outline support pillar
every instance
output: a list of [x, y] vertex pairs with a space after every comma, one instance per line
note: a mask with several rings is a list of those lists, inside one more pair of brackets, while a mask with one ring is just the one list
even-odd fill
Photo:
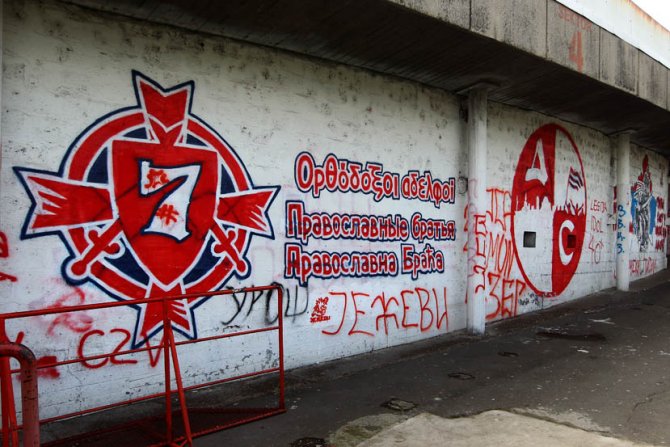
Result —
[[617, 290], [629, 291], [630, 275], [629, 265], [630, 255], [630, 237], [629, 228], [631, 223], [630, 204], [630, 132], [626, 132], [616, 135], [617, 153], [617, 193], [616, 198], [617, 202], [616, 245], [616, 274]]
[[486, 286], [483, 261], [481, 254], [487, 241], [484, 219], [487, 207], [486, 199], [487, 171], [487, 107], [488, 85], [478, 85], [468, 91], [468, 166], [468, 229], [467, 252], [468, 257], [467, 296], [467, 329], [469, 333], [482, 335], [485, 331], [486, 311]]

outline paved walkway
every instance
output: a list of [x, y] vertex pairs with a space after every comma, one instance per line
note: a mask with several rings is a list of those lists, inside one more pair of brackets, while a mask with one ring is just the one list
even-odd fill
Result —
[[648, 445], [618, 439], [536, 418], [498, 410], [492, 410], [473, 416], [452, 419], [444, 418], [427, 413], [423, 413], [382, 431], [368, 440], [361, 443], [358, 447], [388, 447], [392, 446], [415, 447], [423, 447], [441, 445], [452, 447], [534, 447], [538, 446], [549, 447], [582, 446], [587, 447], [630, 447]]
[[[330, 445], [338, 447], [396, 445], [419, 446], [448, 445], [532, 445], [557, 445], [668, 445], [670, 438], [670, 273], [662, 272], [654, 277], [633, 283], [631, 292], [623, 293], [609, 290], [572, 303], [487, 327], [487, 336], [479, 338], [456, 334], [317, 366], [290, 371], [287, 377], [287, 413], [197, 439], [195, 446], [303, 446]], [[477, 444], [481, 431], [493, 424], [505, 429], [492, 431], [490, 442]], [[382, 405], [394, 398], [401, 404], [395, 410]], [[388, 440], [397, 439], [398, 433], [413, 433], [398, 444]], [[608, 439], [601, 436], [614, 437], [638, 443], [634, 444]], [[462, 419], [442, 419], [481, 414], [477, 417]]]

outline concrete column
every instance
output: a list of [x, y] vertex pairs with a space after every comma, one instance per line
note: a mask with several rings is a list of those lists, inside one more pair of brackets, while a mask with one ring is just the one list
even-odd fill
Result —
[[486, 229], [484, 223], [480, 220], [485, 219], [486, 208], [487, 162], [487, 86], [476, 86], [468, 91], [468, 162], [469, 166], [468, 175], [468, 235], [467, 246], [468, 262], [467, 293], [467, 329], [470, 334], [483, 334], [485, 329], [486, 307], [485, 309], [486, 287], [484, 273], [481, 266], [481, 253], [486, 243]]
[[629, 131], [616, 135], [617, 153], [617, 198], [616, 251], [616, 270], [617, 290], [629, 291], [630, 275], [629, 266], [630, 252], [630, 238], [629, 229], [631, 221], [630, 206], [630, 136]]

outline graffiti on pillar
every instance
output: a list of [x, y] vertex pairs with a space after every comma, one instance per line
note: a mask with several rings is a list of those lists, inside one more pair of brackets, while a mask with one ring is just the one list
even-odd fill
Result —
[[653, 248], [652, 243], [652, 237], [656, 221], [656, 199], [653, 195], [653, 188], [649, 164], [648, 156], [645, 155], [642, 166], [642, 171], [631, 188], [631, 212], [633, 231], [638, 241], [640, 252], [646, 252]]
[[594, 264], [598, 264], [601, 262], [604, 245], [603, 236], [604, 238], [607, 227], [603, 219], [606, 217], [608, 209], [607, 203], [601, 200], [596, 199], [591, 201], [589, 208], [590, 214], [590, 236], [588, 246], [588, 248], [591, 254], [591, 262]]
[[[160, 305], [133, 306], [133, 300], [154, 296], [201, 293], [219, 289], [234, 275], [243, 279], [252, 271], [246, 256], [253, 235], [274, 238], [267, 212], [280, 187], [271, 186], [255, 187], [241, 160], [229, 144], [206, 123], [190, 111], [195, 85], [192, 81], [166, 89], [138, 72], [133, 72], [132, 78], [137, 104], [108, 114], [87, 128], [69, 148], [57, 173], [14, 167], [32, 202], [22, 230], [22, 239], [54, 235], [59, 236], [71, 254], [62, 263], [62, 275], [71, 284], [94, 283], [114, 299], [124, 301], [138, 311], [131, 346], [138, 347], [164, 328]], [[170, 316], [171, 326], [188, 338], [197, 337], [194, 310], [208, 298], [195, 296], [186, 300], [171, 303]]]
[[569, 284], [578, 266], [582, 251], [587, 221], [586, 216], [586, 182], [580, 153], [573, 139], [566, 129], [556, 124], [547, 124], [537, 129], [528, 139], [520, 155], [513, 182], [512, 199], [512, 235], [519, 267], [528, 285], [540, 297], [553, 297], [559, 295]]
[[667, 226], [665, 225], [666, 217], [665, 208], [664, 204], [665, 202], [662, 197], [658, 196], [656, 199], [656, 221], [655, 228], [654, 232], [656, 237], [655, 248], [656, 251], [665, 252], [666, 248], [666, 241], [668, 230]]
[[626, 240], [626, 230], [624, 223], [624, 218], [626, 214], [625, 209], [623, 205], [618, 205], [617, 218], [617, 254], [622, 254], [626, 252], [624, 244]]
[[517, 316], [519, 309], [519, 305], [527, 287], [526, 283], [513, 269], [515, 257], [511, 228], [511, 195], [509, 191], [499, 188], [486, 188], [488, 205], [482, 214], [475, 214], [470, 218], [467, 205], [464, 212], [465, 224], [464, 231], [472, 231], [474, 235], [474, 249], [468, 252], [467, 242], [462, 251], [468, 253], [468, 276], [476, 279], [475, 293], [484, 289], [486, 304], [486, 319], [490, 320]]

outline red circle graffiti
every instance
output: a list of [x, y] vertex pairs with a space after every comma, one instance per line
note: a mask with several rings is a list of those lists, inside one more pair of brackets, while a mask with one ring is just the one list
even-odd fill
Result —
[[512, 197], [512, 219], [511, 230], [518, 266], [527, 283], [538, 296], [554, 297], [562, 293], [571, 281], [579, 265], [586, 227], [586, 185], [581, 155], [572, 137], [566, 129], [556, 124], [547, 124], [539, 128], [529, 137], [520, 154], [513, 182]]
[[[109, 146], [110, 142], [126, 133], [144, 125], [144, 116], [141, 111], [129, 110], [112, 115], [80, 137], [74, 145], [65, 162], [65, 177], [74, 180], [84, 180], [91, 166], [103, 150]], [[226, 142], [195, 117], [188, 116], [187, 130], [217, 151], [225, 168], [230, 172], [237, 188], [241, 191], [250, 189], [250, 180], [246, 177], [244, 168], [238, 157]], [[90, 274], [107, 289], [130, 299], [141, 299], [146, 297], [147, 290], [118, 272], [108, 267], [98, 259], [90, 266]], [[233, 272], [233, 265], [227, 257], [215, 266], [194, 284], [186, 285], [185, 293], [201, 293], [216, 289], [224, 283]], [[89, 245], [89, 237], [88, 230], [83, 228], [73, 228], [66, 231], [72, 243], [71, 247], [81, 254], [85, 252]], [[241, 228], [233, 244], [240, 253], [244, 253], [249, 241], [249, 233]], [[190, 298], [190, 303], [198, 298]]]

